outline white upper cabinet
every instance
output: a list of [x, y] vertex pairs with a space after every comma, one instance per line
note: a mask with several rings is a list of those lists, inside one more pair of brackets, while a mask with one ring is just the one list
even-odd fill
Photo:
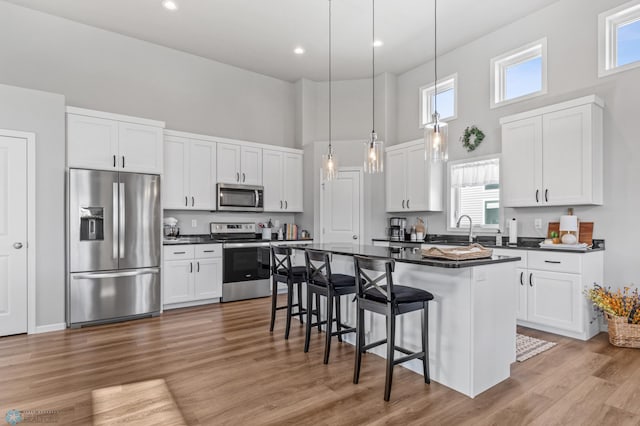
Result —
[[165, 136], [164, 151], [163, 209], [172, 209], [216, 210], [215, 192], [216, 188], [216, 143], [212, 141], [202, 140], [179, 136], [177, 132], [171, 132]]
[[302, 154], [283, 150], [271, 149], [263, 149], [263, 172], [262, 181], [264, 188], [264, 211], [280, 211], [299, 212], [303, 211], [303, 158]]
[[162, 173], [163, 164], [162, 131], [165, 123], [150, 120], [76, 108], [67, 107], [67, 163], [69, 167], [158, 174]]
[[426, 161], [424, 141], [418, 140], [396, 145], [387, 149], [386, 170], [386, 212], [442, 211], [443, 206], [443, 168], [441, 164], [436, 164]]
[[501, 119], [502, 129], [502, 166], [501, 181], [503, 206], [510, 207], [581, 205], [602, 205], [603, 198], [603, 101], [594, 96], [586, 97]]
[[247, 146], [240, 144], [218, 143], [217, 164], [217, 182], [222, 183], [256, 185], [262, 185], [262, 149], [252, 146]]

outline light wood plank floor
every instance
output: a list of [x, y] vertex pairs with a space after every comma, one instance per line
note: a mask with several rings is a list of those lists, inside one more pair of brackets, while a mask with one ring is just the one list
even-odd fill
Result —
[[295, 320], [289, 341], [284, 341], [284, 318], [281, 310], [274, 335], [268, 332], [270, 309], [269, 298], [255, 300], [171, 311], [159, 317], [109, 325], [30, 336], [13, 336], [0, 339], [0, 418], [9, 410], [54, 410], [53, 420], [60, 424], [166, 424], [157, 420], [162, 417], [172, 424], [206, 425], [297, 424], [337, 425], [342, 424], [516, 425], [520, 424], [557, 425], [615, 425], [640, 424], [640, 351], [609, 346], [606, 334], [601, 334], [587, 343], [531, 330], [523, 330], [526, 334], [557, 342], [556, 347], [527, 361], [512, 365], [512, 377], [472, 400], [437, 383], [425, 385], [421, 376], [396, 366], [391, 401], [383, 402], [384, 360], [374, 355], [365, 355], [360, 385], [352, 385], [353, 346], [334, 343], [329, 366], [322, 365], [323, 334], [313, 333], [310, 353], [303, 354], [304, 328]]

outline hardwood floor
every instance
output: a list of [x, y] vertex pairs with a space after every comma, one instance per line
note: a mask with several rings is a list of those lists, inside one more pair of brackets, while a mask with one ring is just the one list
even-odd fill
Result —
[[559, 343], [556, 347], [524, 362], [512, 364], [512, 377], [472, 400], [435, 382], [426, 386], [420, 376], [399, 366], [394, 371], [394, 383], [390, 403], [383, 402], [384, 360], [372, 354], [364, 356], [360, 384], [352, 385], [354, 349], [350, 344], [333, 344], [329, 366], [322, 363], [323, 335], [313, 331], [310, 353], [303, 353], [304, 330], [298, 321], [293, 322], [289, 341], [284, 340], [284, 315], [280, 310], [274, 334], [269, 333], [270, 301], [262, 299], [170, 311], [160, 317], [115, 324], [29, 336], [13, 336], [0, 339], [0, 417], [10, 409], [23, 410], [23, 416], [66, 425], [110, 424], [119, 423], [148, 425], [181, 424], [195, 425], [304, 424], [332, 425], [341, 424], [517, 425], [522, 424], [549, 425], [615, 425], [640, 424], [640, 351], [611, 347], [605, 333], [585, 342], [526, 329], [524, 333]]

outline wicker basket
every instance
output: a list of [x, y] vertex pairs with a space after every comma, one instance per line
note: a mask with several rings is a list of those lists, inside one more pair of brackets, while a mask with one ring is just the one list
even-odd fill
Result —
[[615, 346], [630, 348], [640, 348], [640, 324], [629, 324], [626, 317], [614, 316], [607, 314], [609, 339], [610, 343]]
[[492, 249], [486, 248], [479, 244], [475, 243], [465, 247], [442, 248], [434, 247], [422, 250], [422, 257], [451, 260], [467, 260], [487, 258], [492, 257]]

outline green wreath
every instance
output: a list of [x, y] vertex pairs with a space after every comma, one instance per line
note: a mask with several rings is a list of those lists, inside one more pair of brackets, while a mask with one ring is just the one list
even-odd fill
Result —
[[[481, 143], [485, 139], [485, 134], [476, 126], [475, 125], [466, 128], [463, 135], [460, 139], [462, 143], [464, 148], [469, 152], [474, 151]], [[473, 135], [473, 141], [471, 139]]]

